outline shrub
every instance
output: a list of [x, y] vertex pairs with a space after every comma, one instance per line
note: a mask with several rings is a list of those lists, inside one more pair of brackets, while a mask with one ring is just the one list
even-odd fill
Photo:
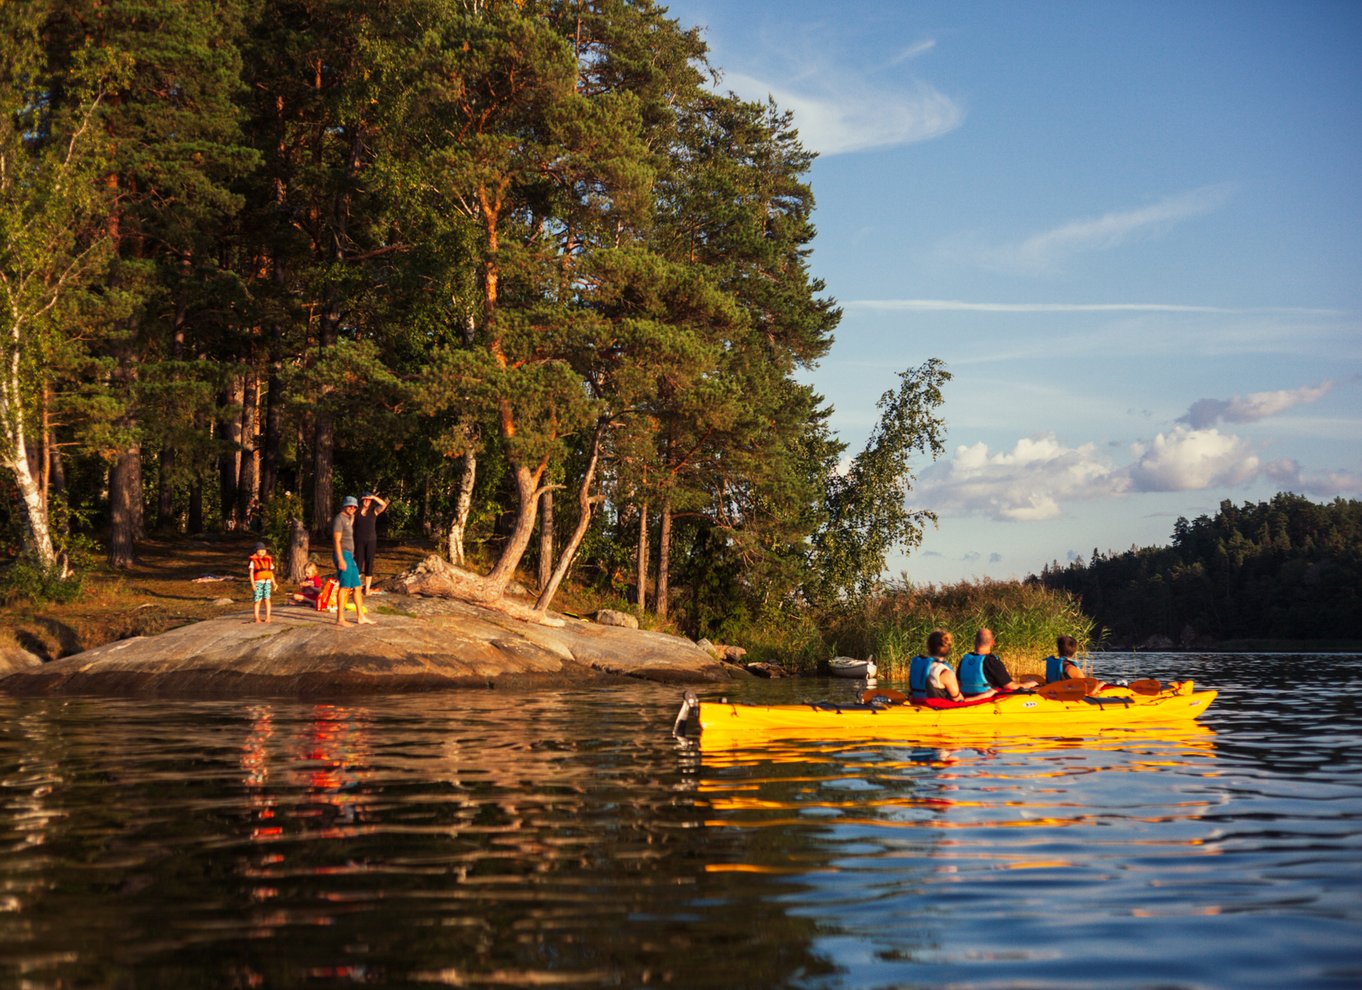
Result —
[[46, 567], [31, 555], [22, 555], [0, 573], [0, 604], [8, 605], [17, 601], [48, 602], [67, 604], [74, 601], [81, 595], [83, 588], [83, 574], [77, 570], [63, 577], [61, 565]]

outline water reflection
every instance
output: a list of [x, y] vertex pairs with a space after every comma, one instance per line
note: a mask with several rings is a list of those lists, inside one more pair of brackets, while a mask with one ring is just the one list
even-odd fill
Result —
[[[667, 733], [678, 696], [645, 686], [601, 691], [435, 695], [349, 705], [0, 701], [0, 984], [210, 987], [446, 984], [452, 986], [882, 987], [903, 985], [1206, 986], [1354, 985], [1360, 975], [1352, 951], [1362, 935], [1362, 841], [1353, 831], [1362, 807], [1356, 712], [1347, 699], [1309, 687], [1290, 698], [1272, 688], [1281, 668], [1252, 657], [1137, 658], [1227, 688], [1200, 726], [1112, 731], [1089, 739], [944, 736], [905, 744], [773, 744], [760, 750], [680, 751]], [[1312, 666], [1323, 684], [1352, 683], [1343, 660]], [[760, 700], [838, 685], [750, 686]]]

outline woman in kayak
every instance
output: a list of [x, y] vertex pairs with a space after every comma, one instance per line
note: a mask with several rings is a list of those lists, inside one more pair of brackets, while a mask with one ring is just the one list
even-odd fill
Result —
[[909, 677], [911, 697], [915, 700], [936, 699], [958, 701], [964, 700], [954, 670], [945, 662], [951, 651], [953, 644], [952, 633], [938, 628], [928, 635], [926, 645], [926, 655], [912, 658]]
[[1046, 683], [1054, 683], [1061, 680], [1084, 677], [1084, 673], [1073, 658], [1076, 656], [1078, 645], [1073, 636], [1061, 635], [1057, 637], [1057, 655], [1046, 658]]

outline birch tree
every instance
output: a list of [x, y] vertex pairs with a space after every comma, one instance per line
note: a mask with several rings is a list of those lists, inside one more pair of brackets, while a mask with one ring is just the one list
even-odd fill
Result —
[[[24, 546], [45, 569], [58, 565], [46, 498], [29, 453], [32, 386], [41, 379], [46, 355], [53, 350], [72, 299], [98, 277], [107, 262], [109, 242], [105, 228], [97, 221], [103, 208], [97, 178], [101, 169], [96, 138], [100, 103], [96, 87], [67, 86], [73, 106], [67, 111], [55, 102], [39, 34], [50, 11], [47, 4], [0, 5], [0, 128], [0, 355], [0, 462], [13, 476], [20, 493]], [[98, 51], [79, 51], [70, 74], [71, 82], [111, 79], [116, 65], [98, 63]]]

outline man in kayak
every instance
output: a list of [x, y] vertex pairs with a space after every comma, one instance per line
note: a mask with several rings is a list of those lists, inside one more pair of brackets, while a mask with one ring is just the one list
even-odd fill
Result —
[[938, 628], [929, 634], [926, 645], [926, 655], [913, 658], [910, 665], [909, 677], [911, 697], [915, 700], [936, 699], [958, 701], [964, 700], [954, 671], [946, 662], [953, 645], [953, 638], [950, 632]]
[[989, 628], [981, 628], [976, 633], [973, 652], [964, 654], [959, 665], [958, 677], [961, 693], [970, 698], [988, 697], [1000, 692], [1007, 692], [1034, 688], [1039, 682], [1033, 678], [1025, 678], [1021, 681], [1014, 680], [1004, 663], [993, 651], [995, 644], [994, 636]]

